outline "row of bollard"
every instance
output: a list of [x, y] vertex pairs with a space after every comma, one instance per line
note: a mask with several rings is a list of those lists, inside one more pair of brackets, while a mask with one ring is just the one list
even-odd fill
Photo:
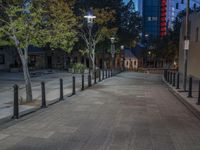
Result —
[[[19, 89], [18, 85], [14, 85], [14, 100], [13, 115], [12, 119], [18, 119], [19, 117]], [[98, 81], [100, 82], [105, 79], [111, 77], [116, 74], [113, 74], [113, 70], [99, 70], [98, 75], [99, 75], [99, 79]], [[42, 81], [41, 84], [41, 108], [45, 108], [47, 107], [46, 100], [46, 91], [45, 82]], [[60, 96], [59, 101], [65, 100], [64, 99], [64, 92], [63, 83], [63, 79], [60, 79]], [[76, 79], [74, 75], [72, 78], [72, 95], [75, 95], [76, 93]], [[81, 79], [82, 80], [81, 85], [81, 89], [82, 91], [85, 90], [85, 76], [83, 73]], [[91, 87], [92, 85], [92, 78], [90, 73], [88, 76], [88, 87]], [[94, 84], [97, 84], [97, 73], [95, 70], [94, 77]], [[117, 73], [119, 73], [118, 71]]]
[[[180, 89], [180, 73], [178, 72], [165, 70], [164, 73], [164, 77], [165, 81], [169, 82], [168, 83], [174, 87], [176, 87], [176, 89]], [[186, 91], [184, 92], [188, 92], [188, 98], [192, 98], [193, 96], [193, 77], [191, 76], [190, 75], [189, 80], [188, 91]], [[199, 80], [198, 95], [198, 100], [196, 104], [199, 105], [200, 105], [200, 82]]]

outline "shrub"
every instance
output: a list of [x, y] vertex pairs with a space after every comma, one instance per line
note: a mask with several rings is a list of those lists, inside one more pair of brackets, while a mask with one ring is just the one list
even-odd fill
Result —
[[86, 68], [86, 66], [85, 65], [80, 63], [75, 63], [77, 64], [73, 64], [72, 69], [73, 69], [73, 73], [84, 73], [84, 72]]

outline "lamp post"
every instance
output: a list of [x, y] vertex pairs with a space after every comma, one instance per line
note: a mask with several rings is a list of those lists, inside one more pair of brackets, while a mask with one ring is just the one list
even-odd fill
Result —
[[[90, 10], [86, 16], [83, 17], [87, 20], [87, 24], [89, 32], [89, 54], [91, 52], [92, 48], [92, 31], [94, 19], [97, 17], [95, 16], [94, 16], [91, 10]], [[89, 63], [89, 74], [91, 74], [90, 67], [90, 60]]]
[[124, 54], [125, 56], [124, 51], [124, 45], [121, 45], [121, 54], [122, 68], [124, 72], [125, 68], [125, 57]]
[[[149, 44], [149, 34], [145, 34], [145, 44], [146, 50], [148, 50]], [[145, 67], [148, 67], [148, 56], [145, 56], [143, 59], [143, 60], [145, 63]]]
[[187, 0], [186, 16], [185, 23], [185, 34], [184, 49], [184, 74], [183, 87], [184, 91], [186, 91], [187, 85], [187, 74], [188, 58], [189, 42], [189, 14], [190, 4], [190, 0]]
[[115, 44], [114, 46], [115, 38], [113, 37], [109, 38], [111, 39], [111, 48], [112, 62], [112, 67], [114, 70], [115, 66]]

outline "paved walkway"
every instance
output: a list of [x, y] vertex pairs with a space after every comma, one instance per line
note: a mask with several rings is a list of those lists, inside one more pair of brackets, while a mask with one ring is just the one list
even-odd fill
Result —
[[124, 73], [106, 80], [92, 88], [80, 93], [73, 97], [62, 102], [23, 118], [18, 121], [9, 123], [3, 127], [0, 133], [0, 149], [19, 150], [200, 150], [200, 121], [191, 113], [168, 91], [166, 86], [160, 81], [160, 77], [148, 74], [128, 73]]

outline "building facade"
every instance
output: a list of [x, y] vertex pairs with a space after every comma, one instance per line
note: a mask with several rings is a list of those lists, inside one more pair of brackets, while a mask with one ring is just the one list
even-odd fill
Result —
[[[142, 30], [143, 38], [144, 40], [145, 36], [146, 35], [147, 35], [151, 38], [155, 38], [154, 39], [165, 36], [166, 35], [168, 30], [173, 30], [173, 22], [175, 21], [176, 17], [180, 11], [185, 10], [187, 4], [187, 0], [145, 0], [141, 0], [140, 3], [139, 2], [140, 9], [142, 5], [142, 8], [143, 9], [138, 11], [142, 12], [143, 20], [143, 32]], [[200, 7], [200, 0], [190, 0], [190, 8], [195, 9], [199, 7]], [[142, 1], [142, 4], [141, 5], [141, 1]]]
[[[188, 54], [188, 65], [187, 67], [188, 71], [188, 75], [191, 75], [195, 77], [200, 78], [200, 71], [199, 67], [200, 63], [200, 49], [199, 51], [200, 45], [200, 13], [195, 13], [190, 16], [190, 27], [189, 31], [190, 43]], [[185, 26], [185, 22], [183, 21], [181, 28], [180, 37], [180, 41], [179, 58], [179, 70], [182, 74], [184, 71], [184, 48]]]
[[143, 29], [142, 33], [144, 39], [146, 34], [147, 35], [152, 38], [158, 38], [160, 35], [160, 29], [161, 13], [161, 0], [143, 0], [143, 6], [142, 4], [143, 9], [142, 13], [143, 17], [142, 23], [143, 25]]
[[125, 49], [124, 52], [124, 65], [125, 69], [131, 71], [139, 69], [138, 68], [138, 60], [131, 49]]
[[[167, 0], [167, 17], [166, 19], [167, 23], [167, 27], [168, 29], [172, 29], [173, 31], [173, 22], [175, 21], [176, 17], [178, 14], [180, 12], [186, 9], [187, 1], [188, 0]], [[190, 0], [190, 8], [195, 9], [199, 7], [200, 5], [200, 0]]]

